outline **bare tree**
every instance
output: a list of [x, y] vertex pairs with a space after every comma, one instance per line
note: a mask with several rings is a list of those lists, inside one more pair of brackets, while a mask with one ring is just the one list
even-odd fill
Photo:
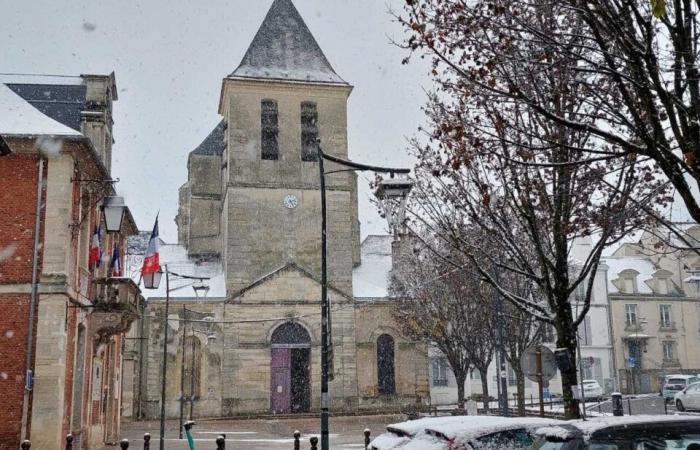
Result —
[[493, 296], [488, 287], [481, 282], [480, 276], [457, 263], [458, 269], [439, 258], [430, 250], [423, 248], [409, 257], [402, 258], [402, 266], [392, 274], [392, 294], [402, 299], [400, 307], [395, 310], [397, 322], [403, 325], [403, 332], [414, 339], [424, 341], [435, 346], [446, 357], [457, 382], [459, 408], [463, 408], [465, 399], [464, 386], [472, 366], [480, 371], [485, 398], [488, 398], [487, 369], [493, 357], [495, 324], [492, 308], [486, 296]]

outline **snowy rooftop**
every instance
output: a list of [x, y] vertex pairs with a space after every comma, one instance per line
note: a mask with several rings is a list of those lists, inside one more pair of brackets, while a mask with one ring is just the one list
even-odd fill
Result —
[[386, 235], [370, 235], [365, 238], [361, 245], [361, 265], [357, 267], [353, 270], [353, 296], [358, 299], [369, 298], [384, 298], [389, 296], [389, 278], [392, 265], [392, 250], [391, 248], [392, 236]]
[[42, 135], [74, 137], [83, 136], [79, 132], [60, 123], [44, 114], [37, 109], [14, 92], [4, 84], [0, 83], [0, 134], [7, 136], [38, 136]]
[[81, 76], [47, 75], [41, 74], [24, 74], [0, 73], [0, 83], [5, 84], [18, 84], [61, 85], [81, 85], [85, 83]]
[[636, 278], [637, 288], [637, 292], [641, 294], [653, 294], [652, 290], [646, 282], [652, 278], [654, 273], [657, 270], [649, 259], [642, 257], [607, 257], [602, 260], [608, 267], [608, 289], [610, 293], [620, 293], [619, 289], [612, 282], [618, 279], [621, 272], [628, 270], [633, 270], [639, 273]]
[[[218, 261], [202, 261], [189, 258], [186, 249], [182, 246], [174, 244], [168, 244], [160, 243], [160, 263], [162, 267], [167, 264], [168, 270], [171, 274], [170, 281], [170, 298], [175, 299], [179, 298], [186, 299], [198, 298], [192, 285], [197, 281], [190, 279], [183, 279], [174, 274], [193, 277], [210, 278], [202, 283], [210, 288], [204, 300], [219, 300], [226, 297], [226, 284], [222, 264]], [[126, 259], [127, 271], [135, 282], [140, 283], [140, 270], [143, 263], [143, 254], [140, 250], [143, 232], [137, 237], [139, 243], [132, 241], [130, 249], [133, 253], [128, 254]], [[145, 298], [166, 298], [166, 288], [165, 277], [163, 277], [158, 288], [153, 290], [145, 289], [142, 282], [140, 286]]]
[[291, 0], [275, 0], [237, 69], [229, 77], [258, 78], [329, 83], [348, 85], [345, 81], [337, 75], [326, 58], [318, 44]]
[[611, 416], [593, 418], [585, 421], [572, 421], [568, 422], [563, 426], [555, 426], [545, 427], [538, 430], [538, 434], [549, 437], [559, 439], [566, 439], [575, 437], [577, 433], [582, 435], [585, 440], [597, 433], [609, 427], [627, 427], [638, 426], [642, 427], [647, 424], [657, 424], [661, 422], [696, 421], [700, 428], [700, 417], [691, 416], [667, 415], [638, 415], [636, 416], [609, 417]]

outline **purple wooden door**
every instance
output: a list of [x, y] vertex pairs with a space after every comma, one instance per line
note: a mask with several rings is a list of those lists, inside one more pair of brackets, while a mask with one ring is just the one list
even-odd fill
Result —
[[287, 413], [291, 412], [291, 349], [287, 348], [271, 348], [271, 409], [273, 413]]

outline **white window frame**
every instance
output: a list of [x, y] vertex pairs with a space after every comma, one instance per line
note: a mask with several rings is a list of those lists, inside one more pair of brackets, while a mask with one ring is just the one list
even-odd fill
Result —
[[638, 304], [626, 303], [625, 306], [625, 322], [626, 326], [636, 326], [638, 322]]
[[672, 317], [672, 304], [659, 304], [660, 318], [660, 327], [665, 328], [671, 328], [673, 324]]
[[675, 341], [662, 341], [662, 352], [664, 361], [678, 361], [677, 352], [677, 347]]

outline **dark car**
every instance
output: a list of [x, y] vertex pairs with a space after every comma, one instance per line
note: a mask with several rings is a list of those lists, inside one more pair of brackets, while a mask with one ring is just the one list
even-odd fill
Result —
[[537, 431], [540, 439], [533, 445], [532, 450], [654, 450], [677, 449], [695, 449], [700, 448], [700, 417], [682, 416], [627, 416], [623, 417], [600, 417], [585, 421], [573, 421], [566, 424], [542, 428]]

